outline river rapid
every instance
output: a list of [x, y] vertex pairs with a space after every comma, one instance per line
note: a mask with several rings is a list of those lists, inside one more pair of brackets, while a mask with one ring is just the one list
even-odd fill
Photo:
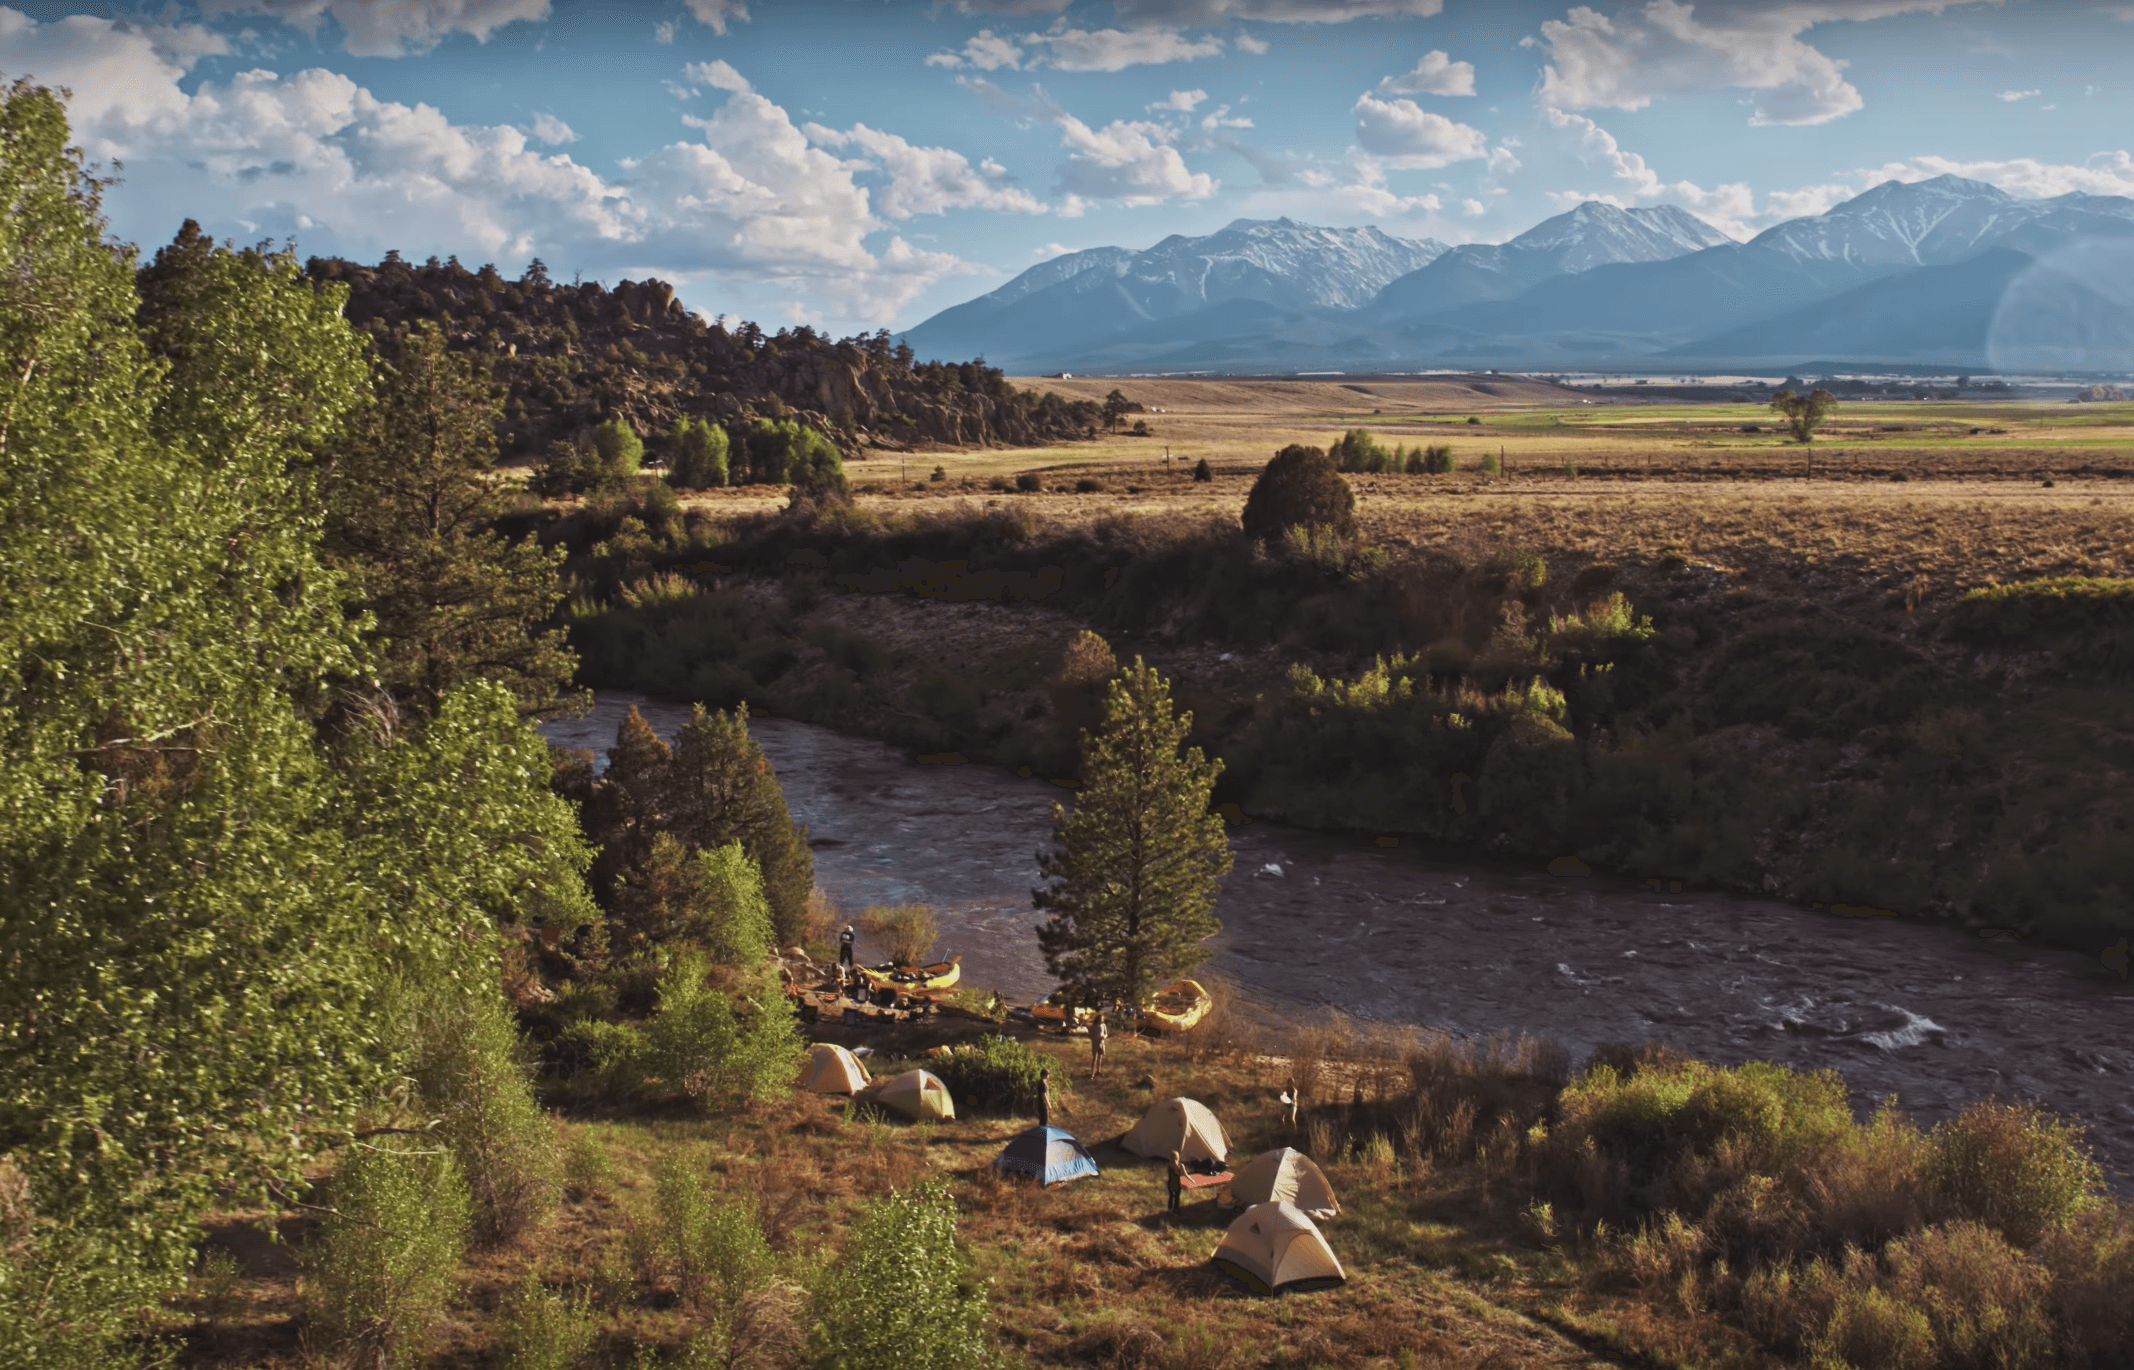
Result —
[[[1716, 1063], [1761, 1059], [1841, 1071], [1861, 1112], [1889, 1095], [1927, 1124], [1986, 1094], [2026, 1099], [2084, 1120], [2118, 1190], [2134, 1190], [2134, 988], [2097, 957], [1886, 918], [1856, 919], [1723, 893], [1662, 893], [1607, 877], [1561, 878], [1376, 846], [1370, 840], [1253, 821], [1232, 828], [1235, 868], [1222, 887], [1210, 971], [1264, 1002], [1272, 1018], [1295, 1018], [1329, 1006], [1383, 1021], [1442, 1026], [1464, 1037], [1508, 1030], [1553, 1038], [1580, 1061], [1599, 1043], [1659, 1040]], [[921, 766], [893, 747], [799, 722], [756, 716], [750, 728], [775, 768], [795, 820], [809, 825], [817, 882], [851, 913], [871, 903], [929, 903], [942, 930], [940, 954], [960, 953], [968, 980], [1031, 1000], [1053, 989], [1036, 944], [1030, 894], [1061, 788], [975, 765]], [[688, 719], [688, 708], [602, 691], [589, 715], [544, 726], [552, 742], [605, 751], [632, 704], [667, 739]]]

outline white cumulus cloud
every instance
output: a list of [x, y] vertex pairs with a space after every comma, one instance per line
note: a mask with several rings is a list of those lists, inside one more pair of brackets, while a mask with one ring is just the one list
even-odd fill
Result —
[[1031, 37], [1028, 41], [1048, 44], [1051, 64], [1061, 70], [1076, 72], [1113, 72], [1137, 65], [1158, 65], [1220, 55], [1223, 41], [1210, 35], [1192, 39], [1174, 30], [1154, 28], [1085, 30], [1066, 28]]
[[1217, 184], [1210, 174], [1190, 171], [1177, 149], [1169, 144], [1170, 130], [1150, 122], [1116, 120], [1096, 130], [1064, 111], [1054, 111], [1053, 121], [1059, 126], [1068, 156], [1059, 171], [1059, 188], [1066, 198], [1060, 211], [1072, 218], [1089, 201], [1113, 201], [1129, 207], [1143, 207], [1175, 200], [1204, 200], [1213, 194]]
[[1487, 138], [1480, 130], [1423, 109], [1407, 98], [1381, 100], [1368, 93], [1359, 97], [1352, 111], [1356, 121], [1358, 143], [1367, 151], [1387, 159], [1388, 164], [1398, 168], [1427, 169], [1487, 156]]
[[532, 122], [530, 133], [535, 140], [552, 146], [556, 146], [578, 141], [580, 136], [566, 122], [546, 112], [537, 114]]
[[1206, 90], [1173, 90], [1165, 100], [1153, 103], [1146, 107], [1150, 112], [1171, 111], [1190, 113], [1208, 98]]
[[2039, 89], [2019, 90], [2003, 90], [1997, 98], [2003, 102], [2013, 103], [2034, 97], [2042, 93]]
[[202, 13], [211, 18], [230, 13], [265, 14], [314, 33], [323, 19], [330, 16], [344, 30], [343, 48], [359, 56], [395, 56], [428, 51], [453, 33], [465, 33], [485, 42], [491, 32], [514, 22], [542, 20], [550, 14], [550, 0], [200, 0]]
[[751, 18], [745, 0], [684, 0], [686, 7], [697, 20], [722, 35], [727, 32], [730, 23], [737, 21], [746, 22]]
[[858, 124], [843, 132], [810, 122], [803, 130], [816, 145], [862, 152], [868, 165], [880, 168], [889, 180], [872, 194], [874, 209], [893, 220], [963, 208], [1026, 214], [1045, 213], [1045, 204], [1010, 180], [1004, 167], [988, 159], [974, 167], [965, 155], [948, 148], [915, 145], [900, 136]]
[[687, 80], [698, 85], [707, 86], [733, 93], [750, 93], [753, 89], [752, 84], [728, 62], [721, 58], [708, 62], [686, 64], [683, 70]]
[[1475, 94], [1475, 69], [1470, 62], [1451, 60], [1446, 52], [1434, 49], [1423, 56], [1413, 71], [1381, 80], [1378, 89], [1383, 94], [1426, 94], [1444, 96], [1471, 96]]
[[924, 59], [928, 65], [951, 67], [974, 67], [982, 70], [1019, 69], [1024, 59], [1019, 37], [997, 35], [987, 28], [968, 40], [960, 52], [937, 52]]
[[1689, 181], [1666, 182], [1639, 154], [1622, 148], [1614, 136], [1587, 117], [1545, 107], [1544, 114], [1550, 125], [1571, 134], [1576, 154], [1615, 183], [1610, 189], [1549, 192], [1562, 209], [1592, 199], [1627, 207], [1640, 202], [1672, 202], [1688, 210], [1737, 239], [1753, 235], [1756, 226], [1777, 220], [1768, 212], [1760, 213], [1755, 209], [1753, 192], [1746, 183], [1725, 183], [1711, 190]]
[[1645, 0], [1608, 14], [1582, 4], [1541, 25], [1541, 37], [1524, 40], [1548, 52], [1540, 99], [1559, 109], [1605, 108], [1636, 109], [1669, 96], [1726, 87], [1755, 93], [1754, 124], [1821, 124], [1861, 108], [1863, 97], [1843, 76], [1844, 64], [1805, 42], [1798, 36], [1815, 24], [1837, 20], [1869, 20], [1907, 12], [1944, 10], [1953, 0], [1743, 0]]

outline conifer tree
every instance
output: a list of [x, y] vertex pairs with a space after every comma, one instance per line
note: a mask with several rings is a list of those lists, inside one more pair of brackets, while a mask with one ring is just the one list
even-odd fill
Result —
[[1182, 749], [1192, 715], [1174, 712], [1166, 681], [1138, 658], [1110, 684], [1099, 729], [1082, 733], [1083, 783], [1072, 810], [1054, 805], [1055, 850], [1037, 858], [1050, 886], [1033, 892], [1034, 905], [1052, 915], [1037, 931], [1048, 967], [1080, 1002], [1146, 1003], [1160, 985], [1196, 967], [1207, 956], [1201, 942], [1221, 927], [1212, 914], [1218, 879], [1231, 868], [1231, 853], [1220, 817], [1210, 811], [1210, 797], [1223, 763], [1206, 760], [1198, 748]]
[[677, 739], [672, 765], [671, 828], [692, 850], [706, 850], [737, 841], [760, 870], [779, 946], [798, 940], [805, 926], [807, 900], [814, 879], [806, 828], [793, 824], [772, 766], [748, 732], [746, 704], [731, 713], [696, 708]]
[[510, 543], [492, 528], [504, 506], [488, 478], [497, 457], [495, 428], [503, 409], [482, 357], [447, 350], [441, 331], [426, 323], [384, 339], [373, 381], [378, 403], [357, 411], [326, 467], [327, 549], [357, 580], [375, 623], [372, 635], [386, 689], [400, 702], [427, 714], [453, 686], [475, 677], [501, 680], [512, 688], [525, 713], [553, 710], [577, 667], [560, 630], [538, 628], [564, 595], [560, 575], [564, 549], [544, 549], [530, 538]]

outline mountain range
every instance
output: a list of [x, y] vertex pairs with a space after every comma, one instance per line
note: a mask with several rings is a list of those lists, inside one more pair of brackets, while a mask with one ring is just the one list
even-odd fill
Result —
[[1821, 214], [1782, 222], [1743, 244], [1675, 206], [1628, 209], [1590, 200], [1502, 244], [1457, 246], [1393, 237], [1374, 228], [1330, 229], [1295, 222], [1239, 220], [1206, 238], [1172, 236], [1143, 252], [1109, 246], [1065, 255], [1035, 266], [996, 291], [933, 316], [903, 336], [921, 356], [981, 356], [1012, 371], [1267, 372], [1439, 369], [1463, 364], [1531, 368], [1766, 366], [1809, 357], [1847, 362], [2126, 371], [2134, 361], [2134, 295], [2116, 283], [2134, 276], [2134, 198], [2072, 194], [2032, 201], [1956, 175], [1918, 182], [1885, 182]]

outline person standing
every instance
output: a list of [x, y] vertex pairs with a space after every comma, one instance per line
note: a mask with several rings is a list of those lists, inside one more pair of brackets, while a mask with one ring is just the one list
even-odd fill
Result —
[[840, 935], [839, 942], [839, 964], [842, 970], [849, 971], [855, 966], [856, 928], [848, 924]]
[[1105, 1055], [1108, 1035], [1108, 1029], [1104, 1011], [1100, 1008], [1094, 1015], [1089, 1028], [1089, 1032], [1092, 1054], [1092, 1079], [1100, 1074]]
[[1051, 1125], [1051, 1106], [1049, 1076], [1049, 1068], [1041, 1069], [1037, 1090], [1037, 1114], [1039, 1127], [1048, 1129]]
[[1181, 1212], [1184, 1188], [1185, 1170], [1180, 1152], [1173, 1150], [1168, 1159], [1166, 1180], [1167, 1192], [1167, 1213], [1174, 1216]]
[[1300, 1096], [1296, 1078], [1292, 1075], [1288, 1080], [1286, 1091], [1281, 1096], [1281, 1102], [1284, 1107], [1284, 1124], [1293, 1131], [1297, 1126], [1300, 1101]]

